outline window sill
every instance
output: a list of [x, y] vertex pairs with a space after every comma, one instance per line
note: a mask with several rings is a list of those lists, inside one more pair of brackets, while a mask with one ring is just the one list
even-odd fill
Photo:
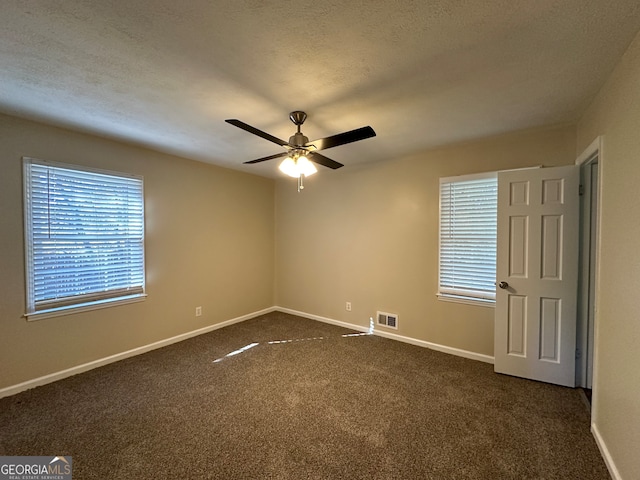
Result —
[[94, 301], [81, 304], [55, 308], [25, 314], [27, 321], [36, 321], [55, 317], [68, 315], [90, 311], [105, 308], [144, 301], [147, 295], [143, 293], [144, 294], [137, 294], [124, 297]]
[[444, 294], [439, 293], [437, 296], [438, 300], [447, 302], [464, 304], [478, 306], [486, 307], [495, 308], [495, 300], [485, 299]]

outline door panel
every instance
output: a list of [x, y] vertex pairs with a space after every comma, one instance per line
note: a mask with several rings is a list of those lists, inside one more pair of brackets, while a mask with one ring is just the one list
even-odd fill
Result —
[[561, 299], [553, 298], [541, 298], [541, 316], [540, 339], [540, 351], [539, 358], [544, 361], [559, 362], [558, 354], [560, 349], [559, 341], [560, 337], [559, 335], [561, 318]]
[[526, 357], [527, 308], [527, 298], [523, 296], [513, 295], [509, 296], [508, 335], [508, 353], [511, 355]]
[[524, 216], [510, 216], [509, 266], [509, 275], [513, 277], [527, 278], [528, 248], [528, 217]]
[[495, 334], [495, 372], [569, 386], [575, 386], [575, 355], [579, 205], [578, 201], [579, 171], [575, 166], [500, 172], [498, 178], [498, 219], [497, 282], [502, 288], [497, 288]]
[[542, 253], [541, 278], [548, 280], [561, 280], [562, 268], [562, 250], [563, 228], [563, 215], [542, 215]]

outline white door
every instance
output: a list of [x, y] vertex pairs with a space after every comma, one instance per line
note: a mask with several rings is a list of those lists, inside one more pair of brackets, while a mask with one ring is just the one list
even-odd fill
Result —
[[495, 321], [495, 372], [567, 386], [575, 387], [575, 368], [579, 211], [579, 168], [574, 166], [499, 172], [498, 180], [497, 284]]

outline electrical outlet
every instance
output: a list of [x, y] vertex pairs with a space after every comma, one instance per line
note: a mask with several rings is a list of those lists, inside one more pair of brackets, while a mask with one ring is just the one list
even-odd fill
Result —
[[196, 309], [195, 313], [196, 317], [202, 316], [202, 308], [203, 307], [200, 306], [196, 307]]
[[351, 302], [346, 302], [346, 311], [351, 311], [352, 309]]

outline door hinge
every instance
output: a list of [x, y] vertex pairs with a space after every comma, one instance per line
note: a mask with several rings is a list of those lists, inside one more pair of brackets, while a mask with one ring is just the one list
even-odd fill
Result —
[[579, 185], [579, 196], [583, 196], [584, 194], [584, 185], [580, 184], [582, 185]]

